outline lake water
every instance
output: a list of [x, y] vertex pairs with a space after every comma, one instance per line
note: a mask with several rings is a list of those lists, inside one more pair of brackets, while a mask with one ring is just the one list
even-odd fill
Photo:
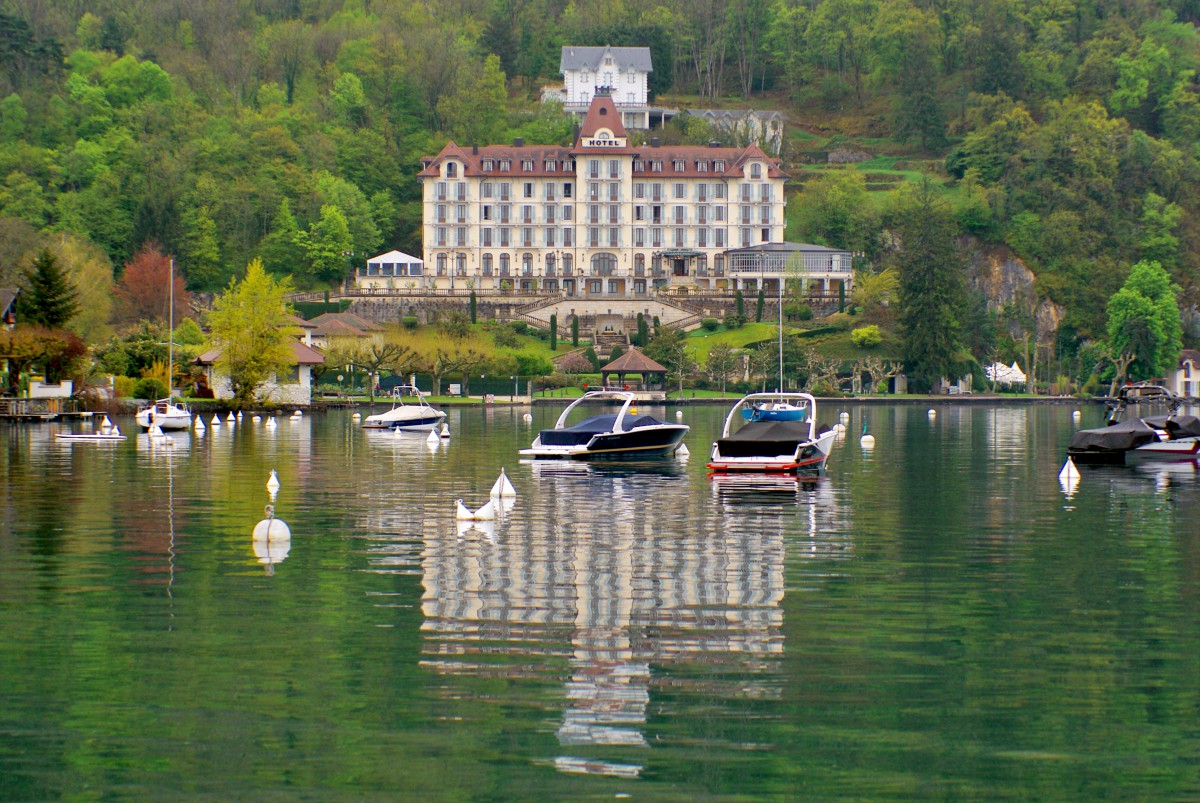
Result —
[[[177, 447], [152, 447], [142, 435], [115, 446], [54, 443], [55, 425], [0, 427], [0, 766], [0, 797], [7, 799], [420, 799], [709, 798], [1196, 799], [1200, 794], [1200, 481], [1196, 466], [1087, 469], [1070, 499], [1057, 479], [1073, 424], [1070, 406], [945, 406], [931, 420], [924, 406], [826, 406], [822, 420], [848, 410], [851, 434], [836, 445], [825, 476], [813, 482], [741, 486], [710, 479], [703, 464], [724, 409], [684, 408], [691, 458], [647, 464], [527, 464], [516, 455], [559, 411], [537, 407], [527, 425], [520, 409], [450, 409], [451, 440], [366, 433], [340, 411], [282, 420], [274, 431], [249, 423], [176, 436]], [[520, 495], [503, 522], [467, 529], [454, 519], [454, 499], [480, 506], [503, 466]], [[282, 482], [275, 513], [291, 528], [291, 544], [256, 549], [251, 534], [263, 514], [271, 468]], [[877, 440], [872, 452], [858, 445], [864, 416]], [[1083, 425], [1099, 425], [1102, 410], [1084, 406]], [[675, 407], [649, 409], [674, 421]]]

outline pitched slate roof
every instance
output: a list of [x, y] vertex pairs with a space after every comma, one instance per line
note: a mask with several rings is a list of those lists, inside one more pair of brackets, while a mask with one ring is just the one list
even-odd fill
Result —
[[645, 355], [635, 348], [631, 347], [629, 351], [624, 353], [615, 360], [604, 366], [600, 369], [602, 373], [629, 373], [666, 372], [668, 369]]
[[618, 70], [625, 70], [631, 68], [648, 73], [653, 71], [650, 49], [646, 47], [576, 46], [562, 46], [559, 72], [578, 71], [584, 68], [594, 71], [599, 70], [605, 53], [611, 54]]

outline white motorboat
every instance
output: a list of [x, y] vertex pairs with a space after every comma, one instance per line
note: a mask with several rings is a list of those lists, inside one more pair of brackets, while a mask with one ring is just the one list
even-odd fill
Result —
[[139, 409], [135, 417], [137, 423], [142, 429], [149, 430], [151, 426], [157, 424], [162, 430], [185, 430], [189, 428], [192, 422], [192, 415], [185, 404], [174, 402], [170, 398], [158, 400], [151, 404]]
[[[637, 396], [630, 391], [589, 391], [565, 409], [552, 429], [542, 430], [529, 448], [518, 452], [522, 457], [545, 458], [570, 458], [583, 459], [595, 457], [640, 458], [670, 454], [676, 451], [690, 427], [682, 424], [671, 424], [637, 412]], [[621, 402], [619, 412], [594, 415], [568, 427], [567, 422], [575, 409], [581, 405], [598, 403], [611, 403], [615, 401]]]
[[433, 430], [446, 418], [446, 413], [429, 405], [421, 391], [413, 385], [400, 385], [392, 390], [392, 408], [385, 412], [368, 416], [362, 421], [362, 426], [367, 429]]
[[[796, 392], [751, 393], [738, 401], [728, 414], [720, 437], [713, 445], [708, 468], [717, 473], [738, 472], [788, 473], [819, 470], [824, 467], [835, 438], [835, 433], [831, 428], [819, 425], [816, 419], [816, 400], [811, 394]], [[787, 418], [765, 417], [755, 414], [769, 405], [775, 410], [779, 404], [786, 405]], [[735, 430], [735, 423], [743, 424]]]
[[[1080, 430], [1073, 435], [1068, 447], [1068, 455], [1074, 462], [1082, 464], [1124, 464], [1145, 460], [1200, 461], [1200, 418], [1179, 412], [1184, 401], [1163, 386], [1140, 383], [1121, 387], [1112, 403], [1105, 427]], [[1168, 410], [1165, 415], [1140, 417], [1127, 414], [1130, 407], [1139, 408], [1143, 406]]]

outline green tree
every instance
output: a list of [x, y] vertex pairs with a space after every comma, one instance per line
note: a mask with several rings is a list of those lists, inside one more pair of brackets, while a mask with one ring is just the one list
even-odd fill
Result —
[[471, 324], [475, 324], [477, 321], [477, 308], [478, 302], [474, 290], [471, 290], [469, 300], [469, 319]]
[[1107, 307], [1109, 344], [1114, 355], [1129, 355], [1135, 358], [1128, 370], [1138, 378], [1162, 377], [1175, 368], [1182, 349], [1182, 325], [1177, 299], [1178, 288], [1173, 285], [1167, 272], [1156, 261], [1141, 261], [1134, 265], [1124, 285], [1109, 301]]
[[1168, 270], [1174, 268], [1179, 259], [1179, 240], [1175, 232], [1183, 217], [1183, 209], [1177, 204], [1168, 202], [1163, 197], [1151, 192], [1146, 195], [1143, 205], [1142, 228], [1140, 243], [1143, 260], [1157, 262]]
[[498, 141], [502, 133], [508, 101], [504, 74], [501, 69], [499, 57], [490, 53], [482, 64], [469, 63], [460, 67], [453, 91], [438, 102], [438, 112], [443, 118], [450, 134], [462, 143], [486, 143]]
[[558, 334], [557, 327], [557, 314], [551, 314], [549, 324], [549, 338], [550, 350], [554, 353], [557, 349]]
[[216, 225], [207, 207], [203, 206], [186, 211], [183, 219], [184, 231], [181, 247], [183, 272], [187, 278], [189, 287], [198, 290], [213, 290], [220, 287], [226, 276], [222, 263]]
[[579, 344], [579, 320], [578, 315], [572, 316], [571, 329], [572, 348], [577, 348]]
[[962, 318], [965, 299], [965, 264], [954, 240], [958, 232], [951, 209], [936, 193], [931, 183], [927, 180], [902, 200], [896, 215], [896, 227], [902, 246], [896, 259], [900, 277], [899, 316], [904, 335], [905, 365], [916, 386], [930, 388], [942, 378], [955, 375], [962, 362]]
[[705, 369], [712, 380], [720, 382], [723, 397], [726, 390], [726, 382], [731, 376], [735, 376], [741, 366], [741, 357], [728, 343], [719, 343], [710, 350], [706, 362]]
[[760, 287], [757, 298], [755, 319], [756, 323], [761, 323], [763, 317], [765, 302], [765, 297], [764, 290]]
[[327, 205], [321, 207], [321, 219], [312, 224], [307, 232], [298, 232], [298, 240], [303, 246], [311, 268], [311, 272], [307, 278], [309, 286], [318, 282], [335, 282], [344, 279], [348, 266], [348, 255], [352, 250], [353, 245], [345, 216], [337, 206]]
[[300, 236], [301, 231], [285, 197], [280, 203], [269, 234], [260, 242], [258, 251], [266, 269], [274, 275], [289, 275], [300, 270], [305, 265], [306, 253]]
[[78, 312], [78, 293], [53, 253], [49, 249], [41, 251], [33, 260], [31, 268], [26, 274], [19, 300], [19, 318], [22, 322], [51, 329], [58, 329], [66, 326]]
[[258, 391], [275, 375], [281, 374], [295, 364], [291, 344], [298, 330], [289, 323], [293, 312], [285, 297], [292, 289], [290, 280], [286, 278], [276, 280], [266, 273], [260, 260], [254, 259], [241, 282], [231, 282], [226, 290], [215, 298], [208, 319], [214, 346], [221, 350], [216, 367], [230, 378], [236, 406], [249, 406], [258, 400]]

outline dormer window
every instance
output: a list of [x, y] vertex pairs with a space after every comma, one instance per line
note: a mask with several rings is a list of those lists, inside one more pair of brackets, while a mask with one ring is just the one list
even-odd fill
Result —
[[673, 168], [675, 172], [683, 172], [686, 168], [686, 160], [677, 159], [673, 161]]
[[502, 172], [506, 172], [511, 171], [511, 161], [508, 159], [501, 159], [499, 162], [499, 170]]
[[645, 172], [645, 159], [635, 159], [633, 162], [633, 168], [634, 172]]
[[761, 179], [762, 175], [762, 166], [760, 162], [755, 162], [751, 164], [751, 168], [750, 173], [751, 179]]
[[544, 170], [547, 172], [553, 172], [557, 170], [557, 164], [556, 160], [549, 159], [544, 161]]
[[651, 171], [661, 173], [663, 170], [663, 163], [661, 159], [655, 159], [651, 161]]
[[522, 159], [522, 172], [532, 172], [534, 168], [534, 159]]
[[708, 172], [709, 163], [704, 160], [697, 160], [696, 167], [698, 172]]
[[724, 172], [726, 169], [726, 164], [724, 160], [714, 160], [714, 170], [717, 172]]
[[483, 172], [492, 172], [494, 169], [494, 160], [490, 159], [486, 159], [482, 161], [482, 168], [481, 168]]

